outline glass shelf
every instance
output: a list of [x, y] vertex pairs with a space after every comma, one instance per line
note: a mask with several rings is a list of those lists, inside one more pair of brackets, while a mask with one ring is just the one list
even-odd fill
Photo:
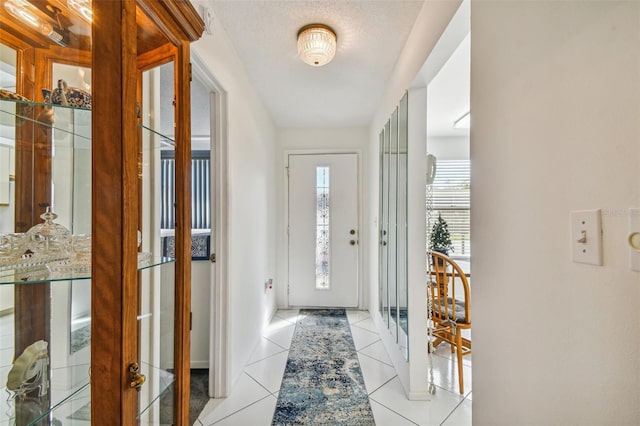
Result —
[[[50, 322], [47, 351], [46, 380], [33, 380], [32, 383], [41, 384], [45, 392], [41, 397], [37, 396], [37, 386], [32, 387], [35, 391], [23, 396], [15, 396], [14, 392], [6, 390], [10, 368], [0, 367], [0, 389], [5, 396], [0, 401], [0, 425], [91, 424], [91, 357], [93, 346], [90, 294], [91, 280], [81, 280], [48, 284], [51, 288], [51, 296], [41, 303], [33, 306], [35, 311], [47, 311]], [[142, 301], [137, 318], [140, 347], [139, 357], [140, 373], [147, 378], [137, 395], [138, 406], [137, 415], [140, 424], [173, 424], [173, 395], [175, 379], [173, 351], [174, 310], [172, 305], [175, 292], [174, 283], [174, 258], [156, 258], [141, 268], [143, 276], [156, 275], [154, 280], [140, 280], [142, 294], [161, 296], [161, 300], [154, 305]], [[13, 329], [14, 315], [10, 315], [0, 320], [0, 330], [8, 336], [30, 331], [23, 328]], [[6, 360], [14, 353], [13, 338], [4, 341], [0, 355]], [[75, 302], [81, 309], [75, 314], [69, 309]], [[170, 355], [162, 356], [161, 350]], [[166, 262], [156, 268], [158, 262]]]
[[[62, 109], [74, 110], [87, 111], [91, 112], [91, 108], [84, 108], [71, 106], [67, 106], [59, 104], [55, 104], [40, 102], [25, 100], [10, 99], [4, 98], [0, 98], [0, 101], [5, 102], [23, 105], [25, 108], [38, 106], [43, 107], [64, 108]], [[29, 118], [27, 117], [21, 117], [19, 118]]]
[[[56, 418], [62, 424], [91, 421], [90, 384], [88, 363], [57, 369], [51, 369], [52, 380], [50, 392], [50, 396], [17, 398], [4, 401], [3, 414], [0, 418], [0, 424], [12, 424], [18, 412], [25, 425], [36, 425], [45, 418], [49, 418], [53, 420], [52, 424], [56, 424]], [[167, 391], [175, 381], [175, 376], [172, 371], [168, 371], [142, 362], [141, 372], [147, 378], [140, 391], [140, 397], [137, 420], [145, 419], [147, 424], [160, 424], [163, 415], [171, 410], [163, 410], [162, 406], [174, 404], [172, 398], [167, 398], [171, 392]], [[67, 384], [74, 374], [80, 379], [74, 384]], [[164, 419], [163, 424], [171, 423], [171, 419]]]
[[175, 147], [175, 141], [174, 139], [155, 130], [150, 128], [147, 126], [142, 124], [138, 124], [142, 129], [148, 131], [157, 136], [160, 137], [160, 140], [163, 145], [168, 146]]
[[[70, 389], [52, 389], [52, 400], [50, 404], [46, 404], [47, 400], [46, 396], [39, 398], [32, 397], [22, 400], [18, 398], [8, 403], [13, 406], [11, 412], [16, 413], [16, 411], [21, 409], [20, 404], [29, 403], [29, 414], [33, 417], [25, 424], [30, 425], [37, 425], [41, 421], [59, 410], [63, 407], [77, 405], [79, 401], [89, 401], [90, 397], [90, 385], [88, 375], [83, 383]], [[62, 395], [56, 401], [55, 397], [56, 395]]]
[[[44, 130], [54, 130], [58, 136], [58, 139], [63, 138], [65, 134], [81, 138], [89, 143], [91, 139], [91, 111], [90, 109], [43, 103], [39, 102], [14, 100], [10, 99], [0, 99], [0, 125], [8, 125], [20, 127], [27, 123], [35, 125]], [[41, 112], [47, 109], [51, 109], [51, 113], [46, 121], [40, 117]], [[12, 123], [7, 122], [10, 119]]]
[[[91, 278], [91, 272], [53, 272], [43, 265], [31, 267], [11, 269], [0, 271], [0, 285], [21, 284], [33, 284], [37, 283], [74, 280], [85, 280]], [[175, 262], [175, 258], [169, 257], [153, 257], [150, 261], [138, 264], [138, 270], [143, 270], [168, 263]]]
[[[74, 107], [30, 101], [24, 101], [9, 99], [0, 99], [0, 125], [10, 117], [19, 120], [22, 124], [26, 122], [32, 123], [47, 129], [51, 129], [55, 131], [74, 135], [90, 141], [91, 109]], [[175, 147], [175, 139], [145, 125], [138, 123], [139, 127], [156, 135], [159, 137], [163, 145], [168, 146]], [[39, 120], [35, 113], [36, 107], [43, 108], [51, 108], [56, 122], [50, 124]], [[87, 127], [90, 132], [79, 132], [74, 128], [80, 126]], [[74, 123], [73, 130], [70, 130], [68, 123]], [[70, 114], [74, 114], [73, 118], [68, 118]]]

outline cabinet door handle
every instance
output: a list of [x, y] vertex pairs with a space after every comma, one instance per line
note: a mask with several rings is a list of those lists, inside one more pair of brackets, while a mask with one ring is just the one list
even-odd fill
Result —
[[130, 387], [135, 389], [139, 391], [146, 380], [145, 376], [139, 373], [139, 366], [137, 362], [135, 362], [129, 365], [129, 375], [130, 373], [129, 383]]

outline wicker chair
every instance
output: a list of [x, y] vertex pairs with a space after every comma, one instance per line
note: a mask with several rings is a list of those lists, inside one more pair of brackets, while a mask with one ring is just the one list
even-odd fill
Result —
[[[468, 281], [465, 274], [457, 263], [446, 255], [434, 251], [431, 257], [430, 290], [433, 303], [433, 344], [434, 348], [444, 342], [449, 344], [452, 352], [456, 354], [458, 368], [459, 390], [460, 394], [464, 393], [462, 356], [471, 354], [471, 340], [462, 337], [461, 331], [471, 328], [470, 290]], [[458, 294], [456, 294], [456, 281], [458, 284]]]

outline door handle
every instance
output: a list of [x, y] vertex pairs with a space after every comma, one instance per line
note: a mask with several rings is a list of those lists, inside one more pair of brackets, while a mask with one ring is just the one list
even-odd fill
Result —
[[212, 253], [209, 258], [210, 262], [212, 263], [216, 263], [216, 254], [214, 253]]
[[352, 239], [352, 241], [351, 239], [349, 243], [351, 243], [349, 244], [353, 246], [356, 245], [357, 241]]
[[137, 362], [135, 362], [129, 365], [129, 383], [130, 387], [135, 389], [139, 392], [147, 377], [139, 373], [139, 366]]

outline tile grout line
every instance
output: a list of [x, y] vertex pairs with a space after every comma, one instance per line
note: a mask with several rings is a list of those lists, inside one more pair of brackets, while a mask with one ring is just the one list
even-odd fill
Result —
[[373, 331], [367, 328], [361, 327], [363, 326], [358, 326], [357, 324], [353, 324], [350, 326], [356, 327], [360, 330], [363, 330], [379, 336], [379, 333], [377, 331]]
[[213, 425], [217, 424], [226, 419], [256, 404], [274, 395], [270, 394], [269, 394], [258, 400], [257, 400], [250, 404], [222, 418], [217, 420], [213, 423], [210, 424]]
[[242, 372], [245, 374], [254, 381], [261, 387], [265, 390], [270, 394], [272, 394], [272, 392], [265, 386], [264, 385], [245, 370], [245, 371]]
[[288, 352], [288, 350], [286, 349], [284, 349], [278, 345], [276, 345], [282, 349], [282, 350], [279, 351], [265, 357], [252, 362], [246, 364], [245, 368], [253, 365], [257, 363], [265, 360], [274, 356], [282, 353], [283, 352]]
[[463, 398], [451, 411], [443, 420], [440, 424], [440, 426], [443, 426], [445, 423], [451, 416], [461, 405], [466, 399], [467, 399], [465, 395]]
[[272, 340], [265, 336], [261, 336], [266, 339], [270, 342], [276, 345], [281, 348], [285, 351], [288, 351], [289, 349], [290, 348], [285, 348], [281, 345]]
[[[383, 383], [374, 390], [372, 392], [368, 393], [368, 395], [370, 398], [372, 394], [383, 387], [394, 379], [398, 377], [396, 373], [395, 375]], [[377, 400], [376, 402], [378, 402]]]
[[373, 360], [377, 361], [390, 367], [394, 368], [394, 372], [395, 372], [395, 368], [393, 365], [376, 358], [370, 355], [357, 351], [358, 355], [362, 355], [367, 357]]
[[[383, 404], [376, 400], [369, 397], [369, 399], [373, 401], [383, 407], [397, 415], [415, 425], [419, 425], [419, 424], [415, 422], [401, 414], [387, 406]], [[375, 416], [374, 419], [375, 421]]]
[[[379, 338], [373, 342], [370, 343], [366, 345], [361, 348], [355, 350], [358, 352], [367, 348], [381, 341], [381, 339]], [[355, 347], [355, 343], [354, 341], [354, 345]]]
[[347, 319], [350, 325], [354, 325], [367, 320], [372, 318], [369, 316], [365, 318], [360, 319], [354, 322], [351, 322], [348, 317], [348, 315], [347, 314]]
[[248, 377], [256, 383], [268, 393], [269, 394], [265, 396], [245, 406], [244, 406], [237, 410], [219, 419], [212, 423], [210, 424], [212, 425], [218, 423], [223, 420], [233, 415], [238, 413], [270, 396], [273, 396], [271, 392], [259, 382], [245, 371], [243, 369], [243, 374], [247, 375]]

